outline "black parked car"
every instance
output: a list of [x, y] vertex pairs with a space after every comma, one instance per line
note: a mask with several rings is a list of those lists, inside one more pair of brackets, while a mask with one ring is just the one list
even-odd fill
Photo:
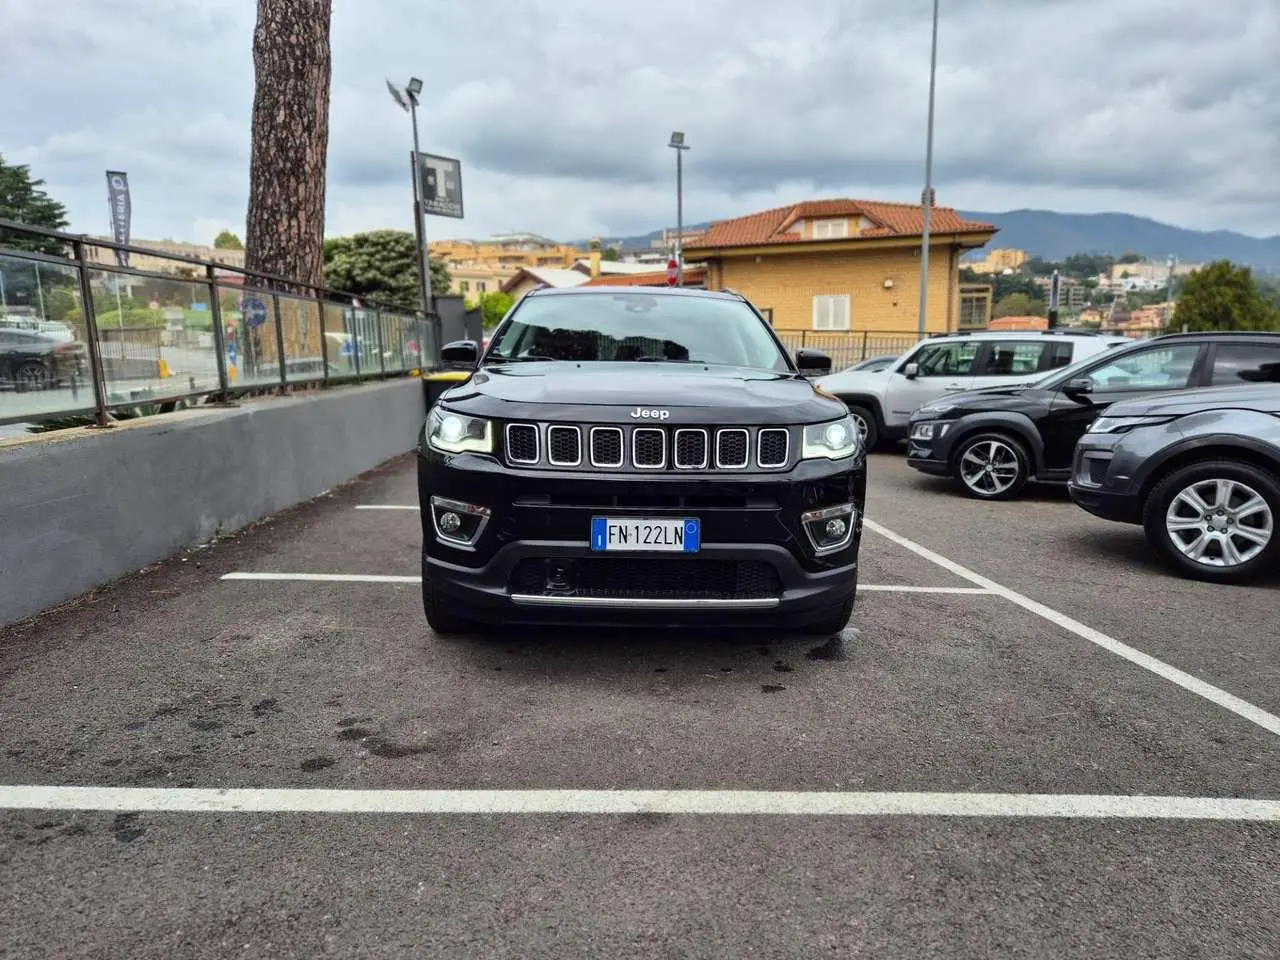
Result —
[[1165, 560], [1187, 577], [1229, 583], [1280, 570], [1280, 387], [1280, 382], [1260, 386], [1206, 389], [1114, 404], [1093, 425], [1077, 446], [1070, 488], [1072, 499], [1087, 511], [1106, 519], [1143, 525], [1149, 540]]
[[42, 389], [70, 382], [86, 374], [88, 367], [87, 352], [83, 344], [51, 335], [23, 329], [0, 328], [0, 384], [20, 390]]
[[1280, 333], [1197, 333], [1166, 335], [1128, 345], [1089, 358], [1029, 384], [953, 394], [916, 410], [909, 424], [908, 464], [923, 472], [953, 478], [962, 491], [981, 500], [1014, 498], [1030, 480], [1061, 483], [1069, 480], [1075, 444], [1102, 412], [1115, 402], [1190, 388], [1280, 380]]
[[[423, 600], [427, 621], [438, 632], [460, 632], [479, 622], [770, 624], [809, 632], [835, 633], [848, 621], [854, 600], [866, 478], [862, 444], [843, 404], [804, 379], [803, 370], [830, 364], [825, 355], [802, 349], [793, 363], [765, 319], [740, 296], [694, 289], [614, 288], [539, 289], [527, 295], [497, 328], [472, 377], [444, 392], [430, 412], [419, 448], [419, 490], [423, 527]], [[477, 365], [478, 345], [466, 340], [444, 347], [446, 361]]]

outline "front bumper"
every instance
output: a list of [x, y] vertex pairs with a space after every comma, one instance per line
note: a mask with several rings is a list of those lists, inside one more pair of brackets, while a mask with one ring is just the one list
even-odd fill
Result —
[[939, 435], [927, 440], [918, 439], [911, 436], [912, 429], [921, 421], [915, 421], [908, 424], [907, 465], [932, 476], [949, 477], [952, 473], [950, 462], [954, 426]]
[[[843, 461], [804, 461], [787, 473], [698, 476], [642, 476], [512, 469], [482, 455], [443, 456], [427, 449], [419, 452], [419, 486], [424, 540], [423, 573], [435, 593], [467, 607], [467, 617], [489, 622], [538, 623], [798, 623], [842, 606], [856, 590], [858, 553], [865, 496], [865, 465], [861, 457]], [[701, 526], [701, 550], [693, 554], [594, 552], [589, 546], [591, 517], [698, 518]], [[442, 542], [431, 519], [432, 495], [483, 506], [492, 513], [471, 550]], [[855, 504], [853, 531], [848, 545], [826, 556], [816, 556], [798, 521], [802, 512], [843, 503]]]
[[1115, 468], [1115, 451], [1120, 437], [1104, 434], [1089, 434], [1077, 444], [1068, 488], [1072, 501], [1088, 512], [1103, 519], [1121, 523], [1138, 524], [1142, 522], [1142, 501], [1134, 487], [1131, 476], [1119, 473]]

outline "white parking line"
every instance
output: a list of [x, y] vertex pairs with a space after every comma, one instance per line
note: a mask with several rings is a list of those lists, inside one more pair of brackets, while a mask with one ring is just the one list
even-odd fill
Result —
[[420, 511], [419, 505], [396, 505], [392, 504], [384, 505], [357, 505], [354, 509], [361, 510], [407, 511]]
[[1273, 734], [1280, 735], [1280, 718], [1244, 700], [1079, 622], [1057, 610], [1014, 591], [864, 517], [864, 526], [900, 546], [991, 593], [1053, 623], [1063, 629], [1173, 683], [1241, 717]]
[[1280, 801], [1240, 798], [1153, 796], [965, 793], [724, 791], [712, 790], [455, 790], [239, 789], [39, 786], [0, 786], [0, 809], [110, 811], [182, 813], [499, 814], [565, 814], [596, 815], [641, 814], [808, 816], [902, 816], [1160, 819], [1280, 822]]
[[421, 576], [304, 573], [252, 572], [232, 572], [222, 576], [221, 580], [238, 581], [283, 581], [328, 582], [378, 583], [417, 584], [421, 582]]
[[[233, 572], [221, 576], [222, 581], [329, 582], [413, 584], [421, 583], [421, 576], [405, 575], [332, 574], [295, 572]], [[873, 584], [859, 586], [859, 591], [884, 592], [988, 595], [993, 592], [982, 588], [970, 587], [886, 585]]]

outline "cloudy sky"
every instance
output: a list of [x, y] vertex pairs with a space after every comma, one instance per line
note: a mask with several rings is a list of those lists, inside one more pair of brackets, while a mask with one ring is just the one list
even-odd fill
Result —
[[[463, 159], [467, 220], [430, 219], [432, 238], [526, 229], [561, 238], [644, 232], [674, 223], [674, 157], [665, 145], [672, 128], [687, 131], [685, 222], [726, 217], [805, 198], [836, 195], [917, 201], [923, 180], [931, 0], [351, 0], [335, 0], [327, 214], [330, 233], [412, 225], [408, 118], [390, 101], [383, 78], [424, 78], [423, 149]], [[1263, 236], [1280, 232], [1280, 2], [1260, 0], [942, 0], [935, 153], [937, 202], [980, 211], [1032, 207], [1077, 212], [1126, 211], [1200, 229], [1228, 228]], [[28, 165], [69, 208], [73, 230], [107, 232], [104, 169], [128, 170], [134, 194], [134, 237], [208, 242], [224, 226], [243, 233], [252, 96], [254, 0], [0, 0], [5, 45], [0, 65], [0, 154]]]

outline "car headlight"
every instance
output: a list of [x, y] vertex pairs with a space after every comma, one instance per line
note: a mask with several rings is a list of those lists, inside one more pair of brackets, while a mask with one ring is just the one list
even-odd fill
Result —
[[433, 407], [428, 415], [426, 427], [426, 438], [430, 447], [441, 452], [454, 453], [474, 452], [481, 453], [491, 453], [493, 449], [493, 430], [491, 421]]
[[1168, 416], [1147, 416], [1113, 417], [1102, 416], [1096, 419], [1090, 426], [1088, 432], [1098, 434], [1115, 434], [1126, 433], [1138, 427], [1155, 426], [1171, 422], [1175, 418]]
[[840, 459], [854, 455], [861, 448], [861, 438], [851, 417], [845, 417], [839, 420], [806, 426], [803, 431], [802, 459], [826, 458], [831, 459]]
[[912, 424], [910, 439], [920, 441], [932, 441], [945, 435], [952, 425], [952, 421], [928, 421]]

